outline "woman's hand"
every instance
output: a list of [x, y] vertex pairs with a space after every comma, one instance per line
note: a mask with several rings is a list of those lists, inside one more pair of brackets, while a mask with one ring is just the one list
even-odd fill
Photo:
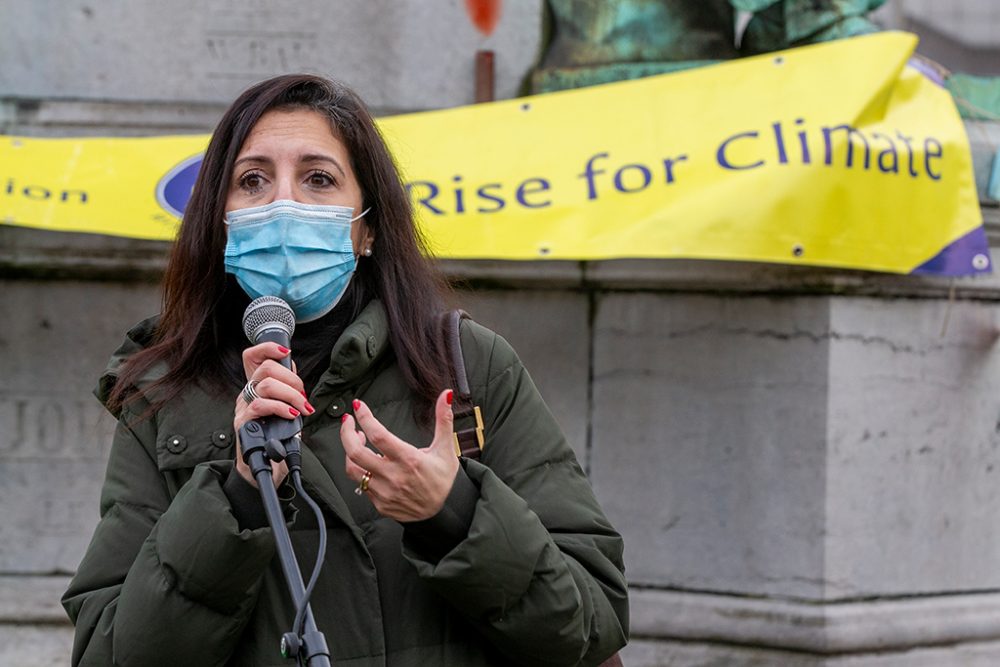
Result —
[[[280, 361], [290, 353], [289, 349], [272, 342], [265, 342], [245, 349], [242, 356], [246, 378], [253, 383], [257, 397], [248, 404], [241, 393], [236, 399], [234, 415], [234, 428], [236, 435], [236, 466], [239, 473], [252, 485], [257, 486], [249, 467], [243, 460], [242, 450], [239, 440], [239, 429], [246, 422], [260, 417], [273, 416], [292, 419], [301, 413], [312, 414], [314, 409], [307, 400], [302, 381], [295, 372], [282, 366]], [[279, 486], [288, 473], [286, 462], [272, 463], [272, 477], [275, 487]]]
[[[393, 435], [378, 421], [363, 402], [356, 400], [354, 404], [355, 419], [345, 413], [341, 429], [341, 438], [346, 454], [346, 472], [348, 477], [360, 484], [367, 470], [370, 474], [367, 493], [377, 511], [384, 516], [406, 522], [426, 519], [439, 512], [452, 488], [459, 464], [454, 448], [453, 435], [452, 390], [446, 390], [439, 395], [435, 408], [435, 436], [427, 448], [417, 448]], [[374, 452], [365, 446], [367, 440], [381, 453]], [[362, 429], [356, 430], [355, 422]]]

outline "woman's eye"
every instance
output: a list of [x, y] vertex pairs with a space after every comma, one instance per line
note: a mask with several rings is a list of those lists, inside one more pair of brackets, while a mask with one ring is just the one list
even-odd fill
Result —
[[247, 172], [240, 177], [239, 182], [240, 188], [249, 192], [257, 192], [263, 187], [264, 181], [263, 177], [258, 172]]
[[335, 185], [335, 181], [331, 175], [325, 172], [318, 171], [320, 172], [314, 172], [309, 175], [307, 180], [310, 186], [315, 187], [325, 187]]

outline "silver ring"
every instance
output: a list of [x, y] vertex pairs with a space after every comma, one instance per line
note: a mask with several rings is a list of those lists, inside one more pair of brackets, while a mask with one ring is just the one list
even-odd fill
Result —
[[259, 381], [255, 380], [250, 380], [244, 387], [241, 394], [245, 402], [249, 405], [255, 398], [260, 398], [255, 389]]

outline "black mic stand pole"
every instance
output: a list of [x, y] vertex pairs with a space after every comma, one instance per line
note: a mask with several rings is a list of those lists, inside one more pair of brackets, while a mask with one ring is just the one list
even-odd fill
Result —
[[[287, 455], [298, 459], [300, 448], [298, 434], [301, 429], [301, 418], [297, 417], [293, 420], [277, 418], [263, 418], [246, 422], [240, 429], [240, 441], [244, 459], [256, 480], [268, 519], [274, 535], [282, 568], [294, 605], [298, 610], [305, 595], [305, 588], [271, 476], [271, 459], [281, 461]], [[307, 603], [304, 618], [304, 630], [300, 636], [298, 626], [282, 636], [281, 653], [285, 658], [295, 657], [297, 661], [303, 658], [307, 667], [330, 667], [330, 655], [325, 637], [316, 626], [311, 608]]]

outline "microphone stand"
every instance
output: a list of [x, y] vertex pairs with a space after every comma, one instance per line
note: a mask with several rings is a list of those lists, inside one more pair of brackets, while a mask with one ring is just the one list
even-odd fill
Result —
[[[280, 461], [287, 458], [290, 475], [298, 476], [301, 469], [301, 442], [299, 436], [302, 424], [300, 416], [294, 419], [262, 418], [246, 422], [240, 429], [240, 441], [244, 460], [250, 468], [259, 489], [267, 517], [275, 538], [282, 568], [292, 600], [297, 610], [301, 608], [306, 592], [271, 475], [271, 460]], [[306, 601], [303, 624], [282, 635], [281, 654], [286, 658], [294, 657], [299, 665], [304, 660], [307, 667], [330, 667], [330, 654], [325, 637], [317, 628], [310, 605]]]

